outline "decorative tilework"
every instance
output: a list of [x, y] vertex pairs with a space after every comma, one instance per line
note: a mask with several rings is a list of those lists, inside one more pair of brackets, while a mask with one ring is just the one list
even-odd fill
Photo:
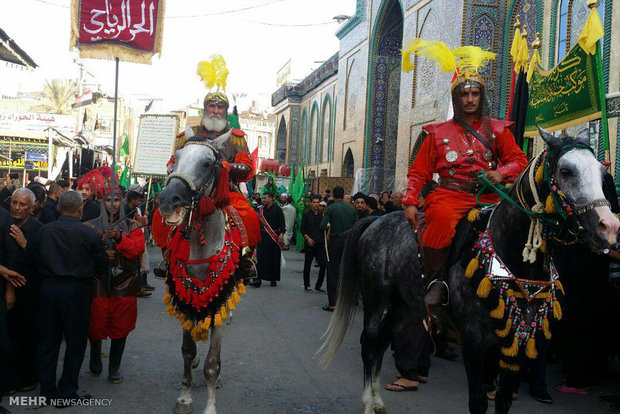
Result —
[[[586, 21], [589, 14], [589, 10], [587, 6], [587, 1], [572, 1], [570, 28], [571, 26], [570, 37], [570, 47], [576, 44], [582, 29], [584, 26]], [[602, 15], [601, 18], [605, 18]]]

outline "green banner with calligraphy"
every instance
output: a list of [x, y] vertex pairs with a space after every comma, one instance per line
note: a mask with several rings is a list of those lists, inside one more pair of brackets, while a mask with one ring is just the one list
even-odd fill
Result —
[[531, 80], [525, 131], [525, 136], [538, 136], [537, 125], [549, 131], [556, 131], [578, 124], [601, 118], [601, 84], [602, 80], [598, 69], [596, 55], [588, 55], [577, 43], [559, 64], [549, 71], [535, 70]]

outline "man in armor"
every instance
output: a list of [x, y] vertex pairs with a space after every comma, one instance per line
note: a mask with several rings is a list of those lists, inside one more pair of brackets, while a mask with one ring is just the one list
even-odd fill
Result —
[[[423, 256], [426, 264], [427, 289], [426, 304], [430, 307], [445, 304], [448, 296], [446, 283], [438, 277], [446, 263], [457, 224], [471, 209], [477, 206], [476, 195], [479, 189], [477, 174], [481, 170], [493, 184], [511, 181], [521, 173], [527, 164], [527, 157], [516, 144], [510, 128], [513, 122], [496, 120], [488, 117], [485, 92], [485, 83], [475, 67], [465, 67], [456, 72], [452, 85], [452, 101], [455, 117], [445, 122], [424, 126], [420, 149], [408, 173], [408, 185], [403, 204], [407, 221], [415, 227], [418, 215], [418, 196], [423, 186], [432, 181], [434, 172], [439, 174], [439, 185], [426, 199], [424, 207], [426, 227], [421, 240]], [[489, 192], [481, 195], [478, 200], [483, 203], [495, 203], [499, 201], [497, 194]]]

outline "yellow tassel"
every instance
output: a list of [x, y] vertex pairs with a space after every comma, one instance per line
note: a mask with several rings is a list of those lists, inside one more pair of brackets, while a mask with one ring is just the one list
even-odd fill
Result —
[[244, 294], [246, 293], [246, 289], [244, 284], [242, 283], [244, 282], [240, 282], [237, 286], [237, 290], [239, 294]]
[[191, 332], [191, 336], [192, 338], [195, 342], [199, 341], [201, 330], [196, 326], [195, 325]]
[[232, 311], [236, 310], [235, 306], [233, 302], [232, 298], [228, 298], [226, 306], [227, 306], [228, 310]]
[[486, 298], [488, 297], [491, 290], [492, 284], [488, 277], [484, 277], [481, 281], [477, 290], [477, 295], [481, 298]]
[[177, 316], [176, 316], [179, 321], [184, 322], [185, 320], [185, 315], [182, 313], [178, 313]]
[[538, 355], [536, 347], [535, 339], [533, 336], [528, 339], [526, 347], [526, 356], [531, 359], [536, 359]]
[[234, 303], [238, 303], [242, 300], [241, 299], [239, 295], [236, 291], [233, 291], [231, 297]]
[[222, 326], [222, 319], [220, 313], [216, 313], [214, 317], [214, 325], [215, 327], [219, 327]]
[[539, 249], [541, 253], [547, 253], [547, 241], [546, 239], [542, 239], [541, 244]]
[[556, 288], [560, 290], [562, 293], [563, 294], [565, 295], [564, 289], [562, 283], [558, 280], [556, 280], [555, 283]]
[[503, 338], [507, 336], [511, 329], [512, 325], [512, 319], [510, 318], [508, 318], [506, 322], [505, 328], [501, 330], [497, 329], [495, 331], [496, 335], [501, 338]]
[[539, 166], [536, 172], [535, 177], [535, 183], [539, 186], [542, 184], [544, 176], [544, 164], [540, 165], [542, 166]]
[[512, 345], [509, 347], [503, 347], [502, 349], [502, 353], [506, 356], [510, 357], [514, 357], [518, 355], [519, 348], [518, 343], [518, 339], [516, 335], [515, 335], [513, 339]]
[[163, 303], [169, 305], [171, 302], [171, 295], [168, 293], [166, 293], [163, 298]]
[[506, 369], [514, 372], [519, 371], [520, 367], [519, 365], [515, 364], [511, 364], [507, 363], [502, 360], [501, 359], [499, 364], [502, 369]]
[[203, 324], [203, 329], [207, 329], [206, 330], [210, 329], [211, 325], [211, 318], [208, 317], [204, 319]]
[[542, 327], [544, 335], [546, 339], [551, 339], [552, 336], [550, 330], [549, 322], [547, 317], [545, 317], [542, 322]]
[[500, 296], [499, 302], [497, 308], [493, 310], [490, 314], [492, 318], [498, 319], [502, 319], [504, 316], [505, 304], [504, 300]]
[[467, 267], [465, 272], [465, 276], [468, 280], [472, 278], [479, 267], [479, 261], [477, 257], [474, 257], [469, 263]]
[[209, 335], [209, 331], [207, 330], [203, 330], [200, 335], [199, 341], [200, 340], [202, 342], [206, 342], [208, 339]]
[[470, 210], [467, 217], [468, 221], [471, 222], [477, 221], [480, 217], [481, 214], [481, 210], [477, 208]]
[[560, 320], [562, 319], [562, 312], [561, 307], [558, 301], [554, 299], [553, 304], [553, 312], [555, 319], [559, 321]]
[[192, 328], [193, 324], [191, 320], [187, 320], [183, 322], [182, 327], [184, 330], [188, 331]]
[[220, 309], [220, 311], [221, 319], [223, 320], [227, 319], [228, 316], [226, 311], [226, 307], [224, 306], [223, 305]]
[[546, 200], [545, 207], [545, 212], [548, 214], [553, 214], [557, 212], [554, 202], [553, 196], [550, 194], [549, 194]]

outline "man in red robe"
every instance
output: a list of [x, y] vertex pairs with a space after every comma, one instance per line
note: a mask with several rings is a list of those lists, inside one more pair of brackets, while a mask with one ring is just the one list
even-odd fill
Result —
[[[408, 186], [404, 201], [406, 220], [415, 227], [418, 214], [418, 195], [423, 185], [431, 181], [434, 173], [439, 174], [439, 186], [426, 199], [424, 207], [426, 226], [421, 241], [426, 267], [428, 290], [425, 301], [428, 306], [443, 305], [447, 299], [447, 284], [438, 277], [448, 258], [456, 226], [469, 210], [477, 206], [476, 197], [479, 187], [476, 177], [477, 171], [486, 171], [486, 177], [494, 184], [511, 181], [521, 173], [527, 164], [527, 158], [517, 145], [509, 128], [513, 122], [496, 120], [484, 116], [485, 84], [477, 72], [464, 72], [455, 78], [452, 88], [452, 99], [454, 110], [454, 118], [446, 122], [424, 126], [426, 135], [414, 162], [408, 173]], [[478, 199], [484, 203], [495, 203], [500, 200], [496, 193], [484, 193]]]
[[[89, 333], [91, 351], [89, 367], [92, 374], [98, 375], [102, 372], [101, 350], [102, 340], [109, 337], [111, 341], [109, 356], [108, 381], [119, 384], [123, 379], [119, 371], [127, 336], [135, 327], [137, 316], [137, 303], [136, 296], [142, 291], [139, 274], [141, 256], [145, 250], [144, 234], [139, 224], [134, 220], [123, 216], [121, 206], [122, 195], [119, 189], [115, 189], [113, 202], [111, 195], [111, 188], [107, 186], [100, 189], [99, 195], [103, 204], [100, 217], [84, 223], [96, 230], [106, 244], [110, 267], [106, 275], [97, 275], [93, 282], [93, 295]], [[114, 224], [110, 226], [110, 213], [114, 216], [113, 220]]]

